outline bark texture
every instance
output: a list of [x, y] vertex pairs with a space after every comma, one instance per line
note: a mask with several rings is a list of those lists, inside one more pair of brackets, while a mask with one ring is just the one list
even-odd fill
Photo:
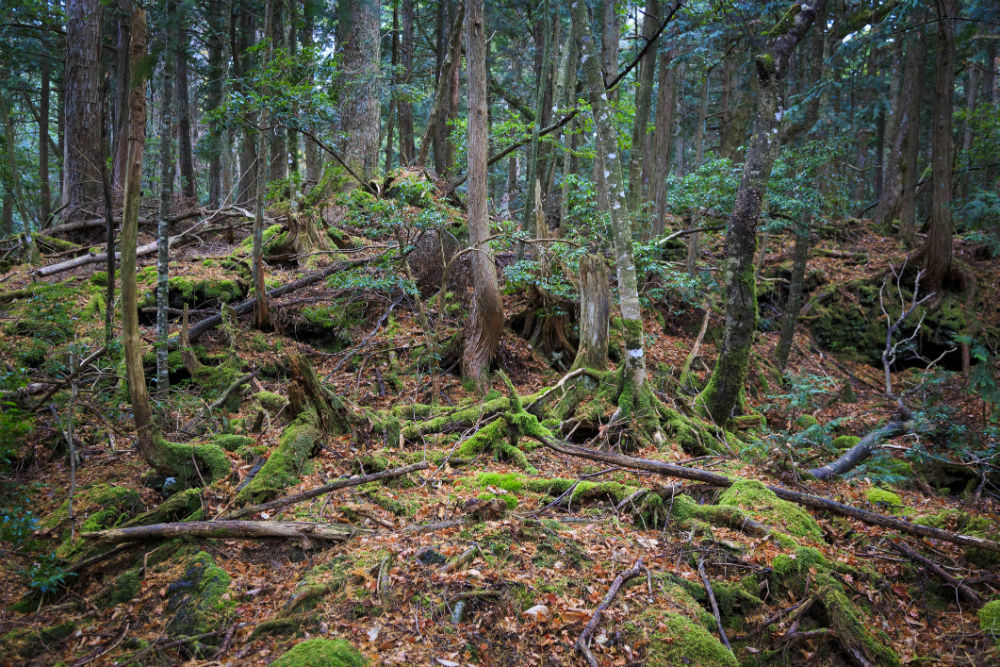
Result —
[[64, 101], [65, 113], [63, 204], [67, 207], [66, 218], [99, 217], [102, 193], [101, 168], [94, 149], [101, 144], [101, 91], [100, 74], [102, 3], [98, 0], [67, 0], [66, 9], [67, 19], [65, 85]]
[[343, 48], [343, 71], [344, 81], [340, 107], [342, 128], [347, 137], [345, 160], [350, 167], [366, 179], [372, 176], [377, 168], [380, 140], [380, 112], [378, 95], [380, 38], [379, 29], [380, 0], [339, 0], [338, 7], [339, 16], [338, 39]]
[[580, 312], [579, 319], [580, 341], [576, 358], [573, 364], [573, 369], [584, 367], [604, 371], [608, 364], [608, 350], [610, 309], [609, 280], [604, 258], [597, 255], [586, 255], [580, 259]]

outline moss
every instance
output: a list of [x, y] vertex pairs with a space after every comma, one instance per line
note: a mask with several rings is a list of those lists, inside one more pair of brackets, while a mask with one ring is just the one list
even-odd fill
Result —
[[849, 435], [842, 435], [835, 438], [832, 442], [833, 447], [838, 450], [847, 450], [859, 443], [861, 438], [857, 436]]
[[247, 504], [260, 503], [278, 496], [284, 489], [298, 482], [298, 477], [304, 464], [311, 456], [322, 436], [317, 424], [318, 419], [315, 411], [310, 409], [303, 412], [290, 424], [285, 428], [280, 437], [279, 443], [253, 480], [236, 495], [236, 503]]
[[780, 499], [761, 482], [754, 480], [738, 480], [721, 494], [717, 503], [721, 506], [733, 506], [745, 509], [752, 518], [769, 525], [776, 525], [795, 537], [810, 538], [819, 541], [823, 540], [822, 530], [816, 522], [807, 512], [797, 505]]
[[664, 617], [660, 626], [662, 630], [653, 633], [648, 647], [646, 665], [686, 665], [690, 667], [739, 667], [739, 663], [731, 651], [727, 649], [704, 627], [695, 623], [685, 616], [674, 613], [668, 613]]
[[502, 489], [511, 493], [517, 493], [521, 492], [525, 485], [525, 478], [517, 473], [502, 473], [486, 472], [477, 474], [475, 478], [475, 484], [481, 488], [494, 487]]
[[182, 482], [191, 484], [199, 483], [203, 478], [207, 484], [219, 481], [230, 474], [232, 466], [224, 450], [217, 445], [209, 443], [179, 443], [168, 441], [157, 435], [154, 439], [154, 468], [164, 474], [170, 474]]
[[[996, 523], [985, 517], [976, 516], [957, 509], [949, 509], [942, 511], [935, 515], [924, 516], [913, 519], [914, 523], [938, 528], [942, 528], [973, 536], [996, 540], [1000, 539], [1000, 528]], [[995, 552], [978, 548], [967, 548], [964, 552], [965, 558], [970, 562], [985, 568], [993, 568], [1000, 564], [1000, 555]]]
[[315, 628], [319, 623], [318, 615], [314, 613], [304, 613], [281, 617], [273, 618], [263, 622], [256, 626], [251, 634], [251, 639], [263, 637], [296, 636], [305, 631]]
[[866, 498], [870, 503], [891, 508], [898, 508], [902, 506], [902, 500], [898, 494], [890, 491], [878, 488], [871, 488], [866, 493]]
[[231, 434], [221, 434], [214, 436], [212, 442], [226, 451], [231, 452], [237, 451], [240, 447], [247, 446], [253, 446], [257, 441], [253, 438], [246, 436]]
[[138, 515], [127, 522], [125, 526], [133, 526], [184, 520], [191, 516], [195, 512], [201, 509], [201, 490], [197, 488], [189, 488], [172, 495], [154, 509]]
[[[228, 594], [230, 578], [227, 572], [216, 565], [212, 557], [207, 552], [199, 552], [188, 560], [183, 575], [168, 586], [166, 592], [167, 602], [166, 613], [169, 618], [166, 629], [170, 636], [175, 637], [199, 635], [223, 626], [232, 613], [234, 605]], [[200, 645], [194, 644], [188, 649], [197, 655], [202, 652]]]
[[798, 417], [795, 421], [795, 427], [801, 430], [805, 430], [811, 427], [819, 424], [818, 419], [812, 415], [804, 414]]
[[140, 592], [142, 579], [137, 568], [125, 572], [114, 578], [111, 583], [99, 593], [95, 601], [96, 605], [102, 609], [131, 601]]
[[978, 612], [978, 616], [981, 630], [986, 634], [993, 637], [1000, 647], [1000, 598], [986, 603]]
[[267, 391], [261, 391], [253, 394], [253, 400], [263, 408], [272, 412], [277, 412], [283, 409], [288, 403], [288, 399], [279, 394]]
[[272, 667], [364, 667], [368, 661], [347, 641], [340, 639], [331, 640], [325, 639], [309, 639], [299, 643], [272, 663]]
[[357, 593], [366, 596], [369, 588], [365, 586], [366, 581], [373, 578], [375, 569], [391, 553], [383, 550], [361, 552], [359, 555], [339, 554], [328, 562], [309, 569], [298, 583], [295, 591], [280, 613], [282, 617], [301, 613], [312, 609], [326, 596], [336, 596], [346, 593]]
[[3, 649], [0, 653], [10, 656], [16, 655], [25, 659], [31, 659], [37, 657], [54, 645], [61, 642], [76, 632], [77, 628], [76, 624], [72, 622], [65, 622], [57, 625], [40, 628], [20, 628], [12, 631], [0, 638], [0, 645]]
[[[107, 484], [96, 484], [79, 491], [74, 501], [74, 512], [78, 527], [78, 532], [92, 532], [119, 526], [144, 508], [138, 492], [133, 489]], [[69, 511], [68, 499], [40, 523], [43, 529], [53, 529], [62, 525], [61, 535], [63, 542], [54, 550], [57, 556], [64, 559], [73, 559], [88, 546], [80, 537], [70, 540]]]

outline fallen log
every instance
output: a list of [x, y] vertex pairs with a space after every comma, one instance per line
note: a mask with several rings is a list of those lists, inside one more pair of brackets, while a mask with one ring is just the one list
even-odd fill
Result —
[[[879, 514], [834, 501], [824, 497], [770, 485], [766, 487], [780, 498], [803, 506], [853, 518], [872, 525], [877, 525], [910, 534], [1000, 553], [1000, 543], [989, 539], [955, 533], [941, 529], [916, 524], [897, 517]], [[672, 477], [697, 481], [724, 487], [732, 486], [736, 479], [719, 473], [693, 468], [689, 468], [660, 461], [632, 457], [561, 442], [539, 433], [524, 433], [551, 449], [563, 454]]]
[[919, 564], [926, 570], [934, 574], [979, 608], [983, 605], [983, 600], [976, 592], [967, 585], [947, 572], [942, 566], [912, 549], [898, 542], [888, 542], [891, 548]]
[[910, 423], [903, 421], [893, 421], [867, 434], [855, 445], [836, 460], [832, 462], [808, 471], [810, 475], [818, 479], [823, 480], [848, 472], [867, 459], [882, 440], [900, 435], [910, 430]]
[[429, 467], [428, 462], [418, 462], [410, 465], [387, 470], [367, 475], [357, 476], [339, 480], [325, 485], [263, 503], [234, 510], [223, 515], [222, 519], [235, 519], [267, 511], [272, 511], [341, 489], [359, 485], [366, 483], [399, 477]]
[[300, 522], [239, 521], [218, 520], [206, 521], [165, 523], [81, 533], [82, 538], [103, 544], [156, 541], [184, 536], [191, 537], [229, 539], [256, 539], [272, 537], [335, 542], [343, 542], [357, 534], [368, 532], [351, 526], [332, 524]]
[[[365, 264], [380, 258], [381, 254], [374, 257], [336, 263], [282, 286], [276, 288], [267, 292], [268, 299], [273, 299], [312, 284], [335, 273], [357, 266]], [[193, 342], [206, 332], [222, 322], [222, 312], [199, 321], [191, 327], [188, 333], [189, 340]], [[256, 302], [256, 298], [251, 298], [232, 308], [226, 308], [229, 312], [239, 316], [252, 312]]]

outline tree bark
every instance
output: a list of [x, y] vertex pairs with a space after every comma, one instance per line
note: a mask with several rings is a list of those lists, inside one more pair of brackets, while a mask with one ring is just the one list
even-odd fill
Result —
[[932, 143], [932, 205], [930, 225], [927, 240], [921, 251], [926, 272], [924, 279], [927, 291], [939, 292], [945, 279], [951, 274], [953, 224], [950, 205], [952, 193], [952, 120], [954, 87], [955, 23], [954, 19], [957, 15], [957, 0], [936, 0], [938, 41]]
[[369, 178], [377, 171], [380, 142], [380, 113], [378, 93], [380, 36], [379, 32], [379, 0], [338, 0], [338, 39], [344, 48], [342, 66], [344, 79], [340, 107], [343, 129], [348, 139], [344, 157], [347, 164], [365, 179]]
[[724, 427], [745, 404], [744, 387], [758, 317], [754, 264], [757, 227], [770, 173], [779, 150], [779, 127], [783, 112], [779, 100], [780, 88], [791, 53], [810, 27], [816, 15], [826, 4], [826, 0], [820, 0], [815, 4], [798, 6], [799, 10], [784, 31], [771, 38], [764, 53], [755, 58], [758, 87], [755, 124], [726, 236], [723, 280], [726, 286], [725, 303], [726, 319], [721, 350], [708, 384], [696, 399], [696, 405]]
[[884, 169], [884, 180], [882, 194], [873, 219], [880, 223], [886, 223], [898, 216], [902, 184], [900, 165], [903, 146], [902, 136], [906, 132], [902, 121], [907, 112], [904, 108], [906, 102], [903, 81], [905, 73], [904, 45], [902, 40], [898, 40], [893, 48], [892, 73], [890, 92], [890, 111], [887, 130], [889, 144]]
[[311, 539], [320, 541], [343, 542], [363, 531], [350, 526], [305, 522], [243, 521], [218, 520], [152, 524], [144, 526], [114, 528], [95, 532], [81, 533], [81, 537], [105, 544], [167, 540], [177, 537], [193, 537], [227, 539], [289, 538], [307, 542]]
[[793, 264], [791, 277], [779, 341], [775, 351], [775, 357], [779, 369], [783, 371], [787, 364], [793, 340], [799, 314], [803, 294], [805, 273], [807, 266], [811, 240], [811, 227], [808, 218], [796, 226], [793, 254]]
[[[304, 191], [308, 192], [319, 183], [321, 173], [321, 153], [315, 140], [309, 136], [303, 136], [303, 147], [305, 166]], [[305, 49], [311, 50], [314, 46], [314, 39], [313, 35], [315, 18], [310, 4], [306, 3], [303, 14], [302, 42]], [[310, 127], [311, 132], [317, 129]]]
[[913, 248], [916, 244], [916, 199], [919, 175], [918, 168], [921, 104], [923, 73], [923, 47], [914, 39], [907, 47], [905, 84], [903, 90], [906, 112], [901, 120], [900, 137], [902, 141], [900, 173], [901, 184], [900, 203], [900, 236], [906, 248]]
[[181, 190], [185, 198], [192, 200], [196, 198], [196, 184], [193, 161], [193, 155], [188, 84], [188, 60], [189, 40], [187, 30], [186, 8], [182, 4], [178, 8], [174, 41], [175, 57], [175, 96], [176, 108], [179, 168], [181, 183]]
[[94, 155], [94, 148], [100, 145], [101, 125], [101, 42], [102, 3], [98, 0], [67, 0], [66, 9], [67, 19], [65, 85], [64, 101], [65, 109], [64, 167], [63, 201], [67, 218], [96, 217], [100, 215], [100, 203], [102, 192], [100, 164]]
[[603, 162], [603, 178], [611, 221], [615, 253], [620, 304], [625, 340], [625, 360], [623, 374], [623, 395], [632, 396], [643, 389], [646, 378], [646, 370], [643, 339], [643, 327], [638, 297], [636, 273], [633, 256], [632, 230], [627, 211], [626, 195], [622, 181], [622, 170], [617, 137], [605, 88], [605, 82], [599, 66], [600, 54], [591, 33], [586, 2], [576, 2], [574, 15], [582, 52], [581, 61], [586, 79], [597, 138], [597, 151]]
[[[227, 18], [222, 14], [225, 3], [214, 0], [205, 0], [203, 9], [206, 19], [208, 62], [208, 79], [206, 83], [207, 91], [205, 102], [206, 111], [212, 111], [222, 104], [226, 76], [224, 31]], [[207, 138], [208, 168], [208, 207], [218, 208], [222, 200], [223, 192], [222, 179], [223, 173], [223, 139], [225, 131], [221, 127], [210, 125]]]
[[[39, 188], [39, 198], [40, 202], [38, 228], [41, 229], [47, 226], [51, 212], [51, 198], [49, 168], [49, 144], [51, 140], [49, 131], [50, 111], [50, 58], [44, 55], [41, 61], [40, 75], [39, 130], [39, 164], [38, 168]], [[49, 39], [47, 33], [42, 38], [42, 51], [47, 53], [49, 49]], [[46, 20], [48, 20], [48, 0], [44, 1]]]
[[[265, 186], [268, 144], [266, 131], [262, 130], [257, 132], [257, 142], [255, 211], [252, 236], [252, 248], [251, 267], [255, 301], [253, 311], [254, 326], [259, 329], [264, 329], [270, 326], [269, 306], [265, 284], [263, 257], [263, 235], [265, 200]], [[264, 40], [271, 32], [270, 22], [273, 15], [271, 5], [274, 0], [266, 0], [265, 9]], [[273, 42], [268, 39], [261, 62], [261, 69], [266, 68], [270, 62]], [[269, 110], [265, 105], [261, 111], [259, 126], [266, 129], [270, 122]]]
[[651, 190], [655, 208], [655, 213], [651, 230], [651, 237], [660, 236], [664, 232], [666, 209], [666, 184], [670, 166], [671, 143], [674, 120], [673, 115], [676, 99], [676, 79], [673, 68], [669, 66], [674, 54], [670, 51], [662, 50], [660, 56], [656, 114], [654, 122], [655, 126], [653, 143], [654, 147], [650, 180], [652, 186]]
[[[414, 29], [414, 11], [413, 0], [402, 0], [401, 16], [402, 28], [400, 47], [400, 62], [403, 72], [403, 85], [409, 85], [413, 75]], [[400, 137], [400, 162], [405, 165], [411, 164], [416, 156], [412, 109], [412, 104], [405, 98], [397, 100]]]
[[571, 370], [582, 367], [605, 371], [608, 364], [608, 351], [610, 306], [609, 281], [604, 258], [598, 255], [586, 255], [580, 259], [580, 311], [579, 320], [580, 340], [577, 355]]
[[[257, 153], [255, 131], [249, 125], [244, 124], [240, 140], [239, 171], [237, 192], [235, 200], [238, 205], [247, 207], [256, 195], [256, 157]], [[252, 14], [247, 7], [241, 5], [238, 20], [233, 20], [231, 40], [233, 44], [233, 70], [238, 79], [245, 76], [250, 66], [250, 57], [248, 53], [251, 37], [255, 30]]]
[[[169, 321], [167, 311], [169, 302], [169, 210], [173, 192], [174, 169], [173, 134], [173, 87], [174, 75], [171, 54], [174, 44], [168, 32], [165, 54], [162, 60], [162, 98], [159, 128], [160, 166], [160, 186], [159, 209], [157, 224], [157, 281], [156, 304], [157, 314], [156, 333], [156, 381], [157, 393], [164, 396], [169, 387], [168, 350]], [[176, 2], [168, 1], [168, 21], [174, 17]]]
[[467, 202], [470, 245], [474, 250], [471, 258], [474, 293], [462, 359], [462, 374], [473, 381], [480, 392], [484, 393], [488, 385], [489, 365], [496, 352], [503, 328], [504, 317], [497, 273], [488, 239], [490, 233], [487, 200], [487, 165], [488, 149], [486, 59], [486, 43], [483, 0], [466, 0], [466, 46], [468, 73], [468, 124], [467, 137], [468, 171]]
[[[288, 177], [287, 130], [281, 123], [276, 123], [274, 127], [266, 130], [269, 137], [268, 146], [269, 161], [268, 165], [267, 178], [268, 182], [283, 181]], [[270, 40], [269, 52], [273, 53], [274, 48], [284, 48], [285, 44], [284, 35], [283, 11], [285, 4], [285, 0], [270, 0], [270, 28], [264, 36]]]
[[541, 193], [535, 190], [540, 187], [538, 175], [539, 171], [539, 134], [542, 127], [543, 113], [545, 108], [544, 99], [553, 50], [551, 44], [549, 23], [550, 17], [548, 0], [543, 0], [541, 7], [541, 28], [543, 35], [543, 45], [541, 61], [536, 73], [536, 90], [534, 114], [534, 120], [529, 147], [527, 163], [526, 188], [527, 194], [522, 218], [521, 229], [526, 230], [531, 229], [534, 223], [535, 213], [535, 201], [541, 199]]
[[461, 57], [462, 29], [464, 13], [464, 4], [460, 4], [455, 18], [450, 29], [447, 53], [437, 82], [433, 104], [422, 138], [416, 164], [425, 166], [431, 145], [434, 144], [435, 168], [439, 176], [443, 175], [446, 167], [445, 156], [445, 138], [437, 135], [441, 125], [439, 118], [447, 117], [447, 109], [450, 103], [449, 95], [452, 72], [457, 70]]
[[[636, 108], [632, 134], [632, 145], [630, 155], [628, 185], [628, 207], [633, 216], [639, 215], [642, 196], [642, 170], [652, 98], [653, 85], [657, 60], [656, 55], [657, 48], [651, 48], [641, 58], [639, 64], [639, 84], [636, 93]], [[647, 0], [642, 26], [642, 36], [647, 44], [656, 36], [660, 18], [660, 0]]]

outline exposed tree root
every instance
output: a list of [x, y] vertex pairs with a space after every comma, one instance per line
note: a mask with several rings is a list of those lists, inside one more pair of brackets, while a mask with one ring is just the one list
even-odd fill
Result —
[[310, 539], [322, 541], [343, 542], [364, 530], [341, 525], [304, 522], [244, 521], [226, 521], [222, 520], [157, 524], [127, 528], [117, 528], [87, 533], [81, 533], [81, 537], [103, 544], [165, 540], [180, 536], [229, 539], [256, 539], [274, 537], [298, 539], [308, 543]]

